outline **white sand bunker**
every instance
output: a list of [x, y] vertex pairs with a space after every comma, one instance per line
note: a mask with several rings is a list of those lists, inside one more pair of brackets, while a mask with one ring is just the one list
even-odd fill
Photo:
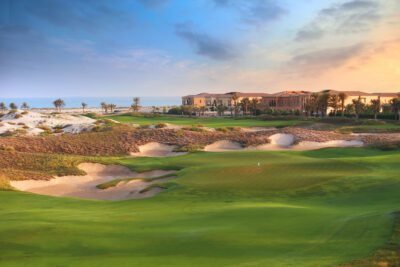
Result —
[[294, 150], [312, 150], [324, 148], [335, 147], [361, 147], [365, 144], [362, 141], [358, 140], [330, 140], [332, 141], [322, 142], [317, 142], [305, 141], [301, 142], [293, 147]]
[[234, 151], [240, 150], [244, 150], [244, 148], [238, 142], [234, 142], [226, 140], [222, 140], [224, 141], [219, 141], [215, 142], [212, 144], [205, 146], [204, 151], [215, 152]]
[[152, 142], [138, 147], [140, 152], [136, 152], [129, 154], [133, 157], [164, 157], [177, 156], [186, 154], [186, 152], [174, 152], [173, 150], [178, 147], [173, 145], [168, 145], [155, 142]]
[[157, 170], [140, 173], [134, 172], [127, 167], [116, 165], [106, 165], [91, 163], [81, 163], [78, 167], [88, 173], [83, 176], [69, 176], [57, 177], [48, 181], [38, 180], [10, 181], [11, 185], [19, 190], [45, 195], [55, 196], [74, 197], [86, 199], [119, 200], [125, 200], [130, 199], [151, 197], [165, 189], [158, 187], [154, 187], [142, 192], [152, 184], [168, 181], [177, 177], [175, 176], [167, 177], [148, 182], [141, 179], [137, 179], [120, 183], [114, 187], [103, 189], [97, 189], [97, 185], [118, 179], [138, 177], [143, 178], [150, 178], [157, 177], [169, 174], [176, 171], [172, 170], [167, 171], [161, 170]]
[[363, 141], [357, 140], [333, 140], [325, 142], [316, 142], [304, 141], [297, 144], [293, 145], [295, 140], [293, 135], [289, 134], [276, 134], [269, 137], [270, 143], [256, 146], [242, 147], [239, 142], [234, 142], [226, 140], [222, 141], [218, 141], [212, 144], [205, 147], [205, 151], [213, 152], [234, 151], [244, 150], [249, 151], [253, 151], [260, 150], [264, 151], [279, 150], [314, 150], [323, 148], [336, 147], [360, 147], [364, 145]]

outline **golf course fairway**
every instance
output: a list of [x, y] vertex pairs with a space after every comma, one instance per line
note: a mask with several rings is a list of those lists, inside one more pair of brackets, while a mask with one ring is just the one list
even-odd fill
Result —
[[156, 169], [177, 169], [177, 179], [157, 185], [168, 189], [151, 198], [122, 201], [89, 200], [43, 196], [19, 191], [0, 191], [0, 266], [331, 266], [365, 258], [384, 246], [393, 235], [397, 212], [400, 208], [400, 151], [386, 152], [361, 148], [332, 148], [313, 151], [252, 151], [211, 153], [203, 152], [168, 158], [102, 158], [102, 162], [119, 163], [137, 171]]

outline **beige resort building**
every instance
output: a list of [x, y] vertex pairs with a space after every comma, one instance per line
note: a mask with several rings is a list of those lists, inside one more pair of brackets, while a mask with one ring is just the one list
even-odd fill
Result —
[[[256, 97], [260, 102], [260, 107], [265, 109], [284, 110], [297, 110], [301, 112], [305, 112], [305, 106], [308, 100], [313, 93], [310, 91], [285, 91], [272, 94], [262, 93], [250, 93], [232, 92], [224, 94], [215, 94], [203, 93], [196, 95], [182, 96], [182, 105], [192, 105], [196, 107], [215, 107], [219, 105], [223, 105], [230, 108], [233, 104], [232, 96], [236, 93], [239, 102], [244, 98], [248, 98], [251, 100]], [[367, 93], [359, 91], [346, 91], [324, 90], [317, 93], [328, 93], [332, 95], [339, 95], [340, 93], [344, 93], [348, 96], [345, 101], [345, 106], [352, 103], [352, 101], [361, 98], [361, 101], [365, 104], [370, 104], [372, 99], [380, 99], [382, 106], [389, 105], [392, 99], [400, 96], [400, 93]]]

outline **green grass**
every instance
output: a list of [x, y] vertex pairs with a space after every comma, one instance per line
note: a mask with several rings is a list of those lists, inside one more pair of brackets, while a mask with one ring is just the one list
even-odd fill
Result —
[[310, 123], [310, 121], [297, 120], [289, 121], [280, 120], [272, 121], [266, 121], [254, 119], [245, 119], [223, 118], [201, 118], [191, 117], [193, 118], [185, 117], [164, 116], [154, 117], [138, 117], [122, 115], [123, 116], [112, 116], [108, 118], [124, 123], [133, 123], [143, 125], [149, 125], [153, 124], [166, 123], [178, 125], [196, 125], [201, 124], [206, 127], [212, 128], [223, 127], [279, 127], [296, 125], [306, 123]]
[[364, 125], [348, 126], [336, 127], [335, 131], [342, 133], [400, 133], [400, 124], [392, 123], [387, 123], [383, 124], [369, 125]]
[[167, 190], [151, 198], [118, 202], [49, 197], [20, 192], [0, 191], [0, 266], [42, 265], [53, 266], [248, 266], [329, 266], [353, 261], [361, 258], [368, 259], [377, 249], [385, 247], [394, 234], [395, 212], [400, 210], [399, 194], [400, 190], [400, 151], [387, 152], [357, 148], [348, 149], [334, 148], [314, 151], [273, 151], [206, 153], [202, 152], [172, 158], [140, 158], [134, 159], [102, 158], [102, 162], [119, 163], [138, 171], [173, 168], [179, 169], [177, 179], [162, 184]]

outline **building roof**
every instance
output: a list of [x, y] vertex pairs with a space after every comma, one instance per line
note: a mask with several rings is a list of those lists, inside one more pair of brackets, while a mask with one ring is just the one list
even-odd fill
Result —
[[234, 94], [236, 93], [238, 96], [239, 97], [259, 97], [268, 96], [271, 94], [263, 93], [250, 93], [232, 92], [228, 92], [230, 93], [220, 94], [216, 94], [202, 93], [195, 95], [188, 95], [183, 97], [230, 97]]

